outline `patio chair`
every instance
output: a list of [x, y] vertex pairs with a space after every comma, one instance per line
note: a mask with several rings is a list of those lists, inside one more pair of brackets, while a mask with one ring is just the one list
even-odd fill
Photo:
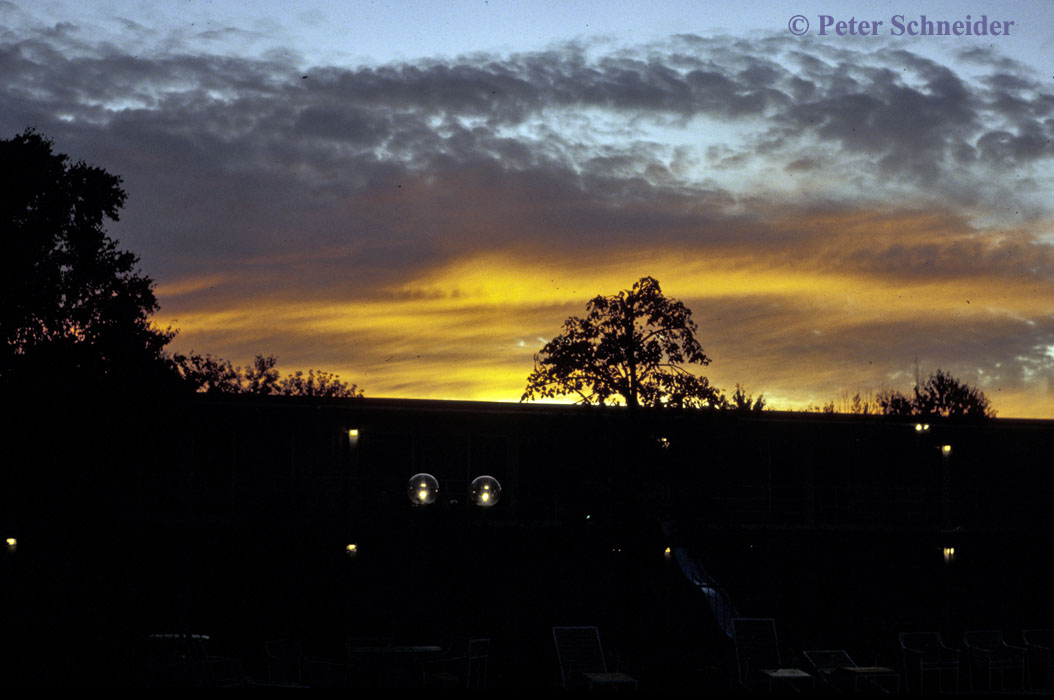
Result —
[[963, 641], [968, 652], [974, 679], [980, 676], [985, 682], [984, 690], [992, 690], [992, 678], [997, 672], [1000, 677], [1000, 687], [1006, 689], [1006, 673], [1011, 672], [1019, 681], [1018, 689], [1025, 689], [1025, 678], [1027, 649], [1007, 644], [1000, 630], [977, 630], [964, 632]]
[[636, 679], [624, 673], [609, 671], [603, 652], [597, 627], [552, 627], [562, 688], [614, 689], [636, 689], [638, 684]]
[[912, 672], [918, 672], [918, 692], [923, 692], [925, 688], [925, 677], [928, 671], [936, 674], [938, 691], [944, 691], [944, 676], [950, 676], [954, 681], [954, 688], [957, 693], [959, 686], [959, 672], [961, 651], [944, 646], [938, 632], [915, 632], [911, 633], [900, 633], [899, 638], [905, 671], [905, 683], [908, 690], [912, 691], [910, 679]]
[[765, 683], [765, 690], [780, 690], [798, 692], [815, 689], [815, 680], [813, 676], [801, 669], [790, 667], [783, 667], [776, 632], [775, 621], [771, 618], [736, 618], [732, 620], [733, 634], [733, 641], [736, 653], [739, 684], [748, 689], [756, 690], [761, 682]]
[[899, 693], [900, 678], [898, 673], [891, 668], [876, 666], [864, 667], [858, 666], [845, 650], [815, 650], [802, 653], [822, 682], [835, 690], [857, 692], [870, 689], [885, 693]]
[[1030, 673], [1031, 687], [1048, 690], [1052, 688], [1052, 663], [1054, 663], [1054, 629], [1025, 629], [1022, 635], [1025, 646], [1028, 652], [1028, 662]]

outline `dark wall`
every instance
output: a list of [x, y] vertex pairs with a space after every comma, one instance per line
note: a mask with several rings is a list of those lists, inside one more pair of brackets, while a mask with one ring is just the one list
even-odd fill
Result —
[[[388, 633], [410, 640], [443, 642], [456, 633], [494, 638], [495, 679], [520, 675], [527, 664], [551, 670], [551, 625], [601, 624], [607, 640], [645, 673], [659, 663], [647, 650], [692, 646], [719, 658], [728, 650], [698, 591], [692, 589], [662, 549], [680, 543], [696, 551], [745, 616], [774, 616], [789, 648], [850, 647], [861, 663], [893, 659], [896, 632], [909, 629], [1054, 626], [1045, 557], [1054, 536], [1050, 458], [1054, 429], [1050, 422], [997, 420], [978, 424], [933, 423], [928, 433], [916, 433], [913, 423], [865, 417], [791, 414], [647, 413], [550, 406], [371, 400], [196, 399], [157, 407], [97, 405], [85, 401], [27, 409], [6, 427], [8, 478], [3, 494], [3, 526], [20, 540], [2, 559], [5, 598], [23, 601], [7, 630], [28, 640], [22, 661], [11, 661], [23, 678], [44, 670], [53, 629], [75, 639], [88, 629], [96, 636], [84, 667], [134, 668], [137, 639], [152, 631], [209, 630], [246, 656], [268, 637], [311, 639], [321, 653], [335, 653], [343, 636]], [[415, 472], [431, 472], [440, 482], [440, 500], [424, 509], [410, 506], [406, 482]], [[498, 506], [485, 510], [468, 504], [468, 483], [481, 473], [496, 477], [504, 487]], [[676, 524], [676, 543], [659, 530], [662, 521]]]

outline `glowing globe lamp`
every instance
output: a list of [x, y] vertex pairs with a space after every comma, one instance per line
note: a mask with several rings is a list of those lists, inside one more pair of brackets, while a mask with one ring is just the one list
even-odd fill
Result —
[[493, 477], [484, 475], [478, 477], [471, 482], [470, 488], [472, 501], [477, 505], [483, 507], [489, 507], [495, 505], [498, 501], [500, 497], [501, 489], [500, 483]]
[[409, 498], [414, 505], [419, 506], [427, 505], [435, 501], [437, 497], [439, 489], [438, 482], [434, 476], [426, 473], [417, 473], [409, 481], [407, 489], [407, 493]]

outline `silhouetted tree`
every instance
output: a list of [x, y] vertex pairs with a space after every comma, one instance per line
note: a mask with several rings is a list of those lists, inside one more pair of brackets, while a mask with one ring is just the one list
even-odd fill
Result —
[[879, 404], [886, 415], [908, 415], [987, 418], [994, 417], [996, 413], [992, 408], [989, 400], [982, 391], [971, 386], [938, 369], [925, 383], [914, 389], [914, 395], [911, 399], [897, 391], [892, 391], [879, 398]]
[[338, 375], [323, 371], [309, 369], [306, 375], [300, 370], [281, 378], [276, 366], [277, 357], [257, 355], [251, 365], [244, 368], [234, 366], [230, 361], [208, 355], [191, 354], [189, 355], [177, 354], [172, 357], [177, 371], [186, 384], [199, 393], [337, 397], [355, 398], [363, 396], [363, 392], [355, 385], [341, 381]]
[[727, 402], [727, 408], [737, 411], [750, 412], [761, 412], [764, 408], [765, 404], [764, 395], [760, 393], [756, 399], [752, 395], [748, 395], [742, 385], [737, 383], [734, 393], [732, 395], [731, 400]]
[[644, 276], [629, 289], [612, 296], [598, 296], [588, 301], [586, 318], [570, 317], [564, 324], [562, 333], [547, 343], [535, 358], [535, 366], [528, 379], [521, 401], [575, 394], [585, 404], [604, 404], [619, 398], [628, 406], [715, 407], [722, 404], [722, 394], [704, 377], [690, 372], [684, 365], [707, 365], [711, 362], [694, 336], [698, 326], [691, 320], [691, 312], [680, 301], [665, 298], [657, 280]]
[[207, 354], [203, 356], [198, 354], [185, 355], [177, 353], [172, 357], [177, 372], [189, 387], [199, 393], [222, 394], [234, 394], [243, 392], [243, 376], [240, 368], [235, 368], [229, 361]]
[[354, 384], [349, 385], [340, 380], [338, 375], [323, 371], [309, 369], [306, 375], [299, 370], [283, 378], [279, 384], [279, 390], [281, 394], [291, 396], [346, 397], [363, 397], [363, 392]]
[[175, 333], [154, 328], [149, 317], [158, 308], [151, 280], [137, 269], [138, 257], [120, 249], [103, 228], [106, 218], [115, 222], [126, 197], [119, 177], [53, 151], [53, 143], [30, 129], [10, 140], [0, 140], [0, 227], [4, 247], [0, 260], [0, 380], [46, 376], [64, 382], [82, 378], [125, 377], [140, 380], [147, 374], [167, 371], [163, 349]]

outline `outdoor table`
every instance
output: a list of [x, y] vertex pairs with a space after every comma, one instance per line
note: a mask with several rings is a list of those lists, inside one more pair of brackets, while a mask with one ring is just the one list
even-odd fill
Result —
[[892, 692], [899, 692], [899, 674], [891, 668], [878, 666], [849, 666], [843, 667], [838, 671], [846, 674], [853, 679], [853, 689], [855, 693], [860, 690], [862, 684], [870, 682], [880, 686], [879, 681], [892, 679], [894, 687]]
[[619, 686], [631, 686], [636, 689], [638, 683], [636, 679], [626, 674], [618, 672], [597, 673], [593, 672], [588, 672], [581, 674], [587, 679], [589, 689], [597, 687], [604, 688], [606, 687], [615, 688]]
[[378, 687], [413, 687], [419, 685], [420, 678], [416, 666], [419, 657], [440, 653], [443, 648], [433, 645], [397, 645], [395, 646], [380, 646], [346, 647], [346, 651], [349, 656], [358, 656], [369, 659], [375, 663], [376, 683]]
[[777, 669], [761, 669], [761, 673], [769, 679], [769, 688], [772, 689], [772, 682], [776, 680], [788, 683], [793, 687], [797, 687], [797, 682], [801, 682], [808, 681], [809, 688], [814, 690], [815, 684], [815, 680], [812, 675], [800, 669], [794, 668], [779, 668]]

